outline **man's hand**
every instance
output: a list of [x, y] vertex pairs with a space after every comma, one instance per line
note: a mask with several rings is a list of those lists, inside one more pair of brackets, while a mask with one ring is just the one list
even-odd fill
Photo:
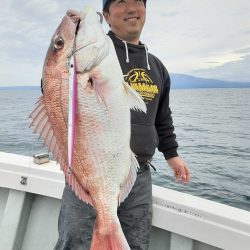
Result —
[[189, 171], [186, 164], [184, 162], [178, 155], [177, 157], [173, 157], [167, 160], [168, 165], [172, 168], [175, 177], [177, 182], [182, 181], [182, 183], [187, 183], [189, 180]]

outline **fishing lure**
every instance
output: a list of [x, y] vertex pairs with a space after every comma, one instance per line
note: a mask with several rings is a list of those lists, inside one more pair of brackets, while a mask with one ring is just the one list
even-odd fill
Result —
[[75, 126], [76, 106], [77, 93], [76, 89], [77, 85], [76, 72], [76, 61], [74, 56], [72, 55], [70, 59], [69, 66], [69, 71], [68, 100], [68, 175], [70, 175], [72, 167], [73, 161], [74, 144], [75, 134]]

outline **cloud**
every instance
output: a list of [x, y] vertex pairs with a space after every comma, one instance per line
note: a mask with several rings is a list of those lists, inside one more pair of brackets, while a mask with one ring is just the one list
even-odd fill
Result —
[[[248, 0], [235, 1], [221, 0], [191, 0], [157, 0], [157, 3], [151, 0], [147, 2], [147, 18], [145, 27], [142, 34], [142, 41], [148, 45], [149, 51], [159, 57], [167, 67], [170, 72], [194, 74], [205, 77], [208, 75], [214, 78], [218, 77], [250, 80], [248, 71], [249, 63], [249, 50], [250, 18], [249, 20], [250, 4]], [[68, 9], [80, 10], [84, 5], [89, 4], [98, 10], [102, 8], [102, 0], [77, 0], [73, 1], [63, 0], [1, 0], [0, 19], [1, 24], [0, 31], [0, 86], [7, 83], [11, 85], [25, 84], [30, 85], [39, 84], [41, 75], [43, 61], [53, 33]], [[231, 69], [229, 74], [222, 71]], [[109, 29], [104, 25], [105, 30]]]
[[246, 48], [237, 49], [233, 52], [241, 54], [243, 53], [244, 54], [250, 54], [250, 47], [246, 47]]
[[202, 69], [191, 71], [190, 73], [196, 76], [199, 76], [207, 78], [213, 78], [232, 81], [237, 81], [250, 82], [250, 70], [249, 72], [250, 64], [250, 54], [246, 55], [244, 55], [240, 60], [227, 62], [220, 66], [208, 68], [206, 69]]
[[[5, 24], [0, 26], [0, 54], [1, 58], [0, 63], [0, 86], [11, 85], [39, 85], [42, 71], [43, 62], [53, 33], [68, 9], [75, 9], [80, 10], [87, 1], [74, 1], [73, 5], [71, 1], [61, 0], [62, 1], [54, 0], [2, 0], [1, 4], [0, 15], [1, 24]], [[98, 1], [92, 1], [92, 5], [96, 7], [98, 5]]]
[[[245, 47], [249, 44], [249, 34], [245, 32], [250, 29], [250, 22], [248, 18], [250, 3], [244, 0], [237, 3], [234, 1], [214, 1], [216, 0], [205, 1], [193, 0], [191, 4], [189, 0], [186, 0], [165, 3], [165, 7], [160, 5], [158, 9], [156, 3], [148, 15], [147, 26], [143, 35], [147, 43], [149, 43], [151, 51], [161, 57], [163, 61], [169, 64], [173, 71], [180, 71], [176, 62], [179, 61], [181, 68], [188, 72], [192, 71], [191, 65], [197, 68], [202, 67], [209, 61], [214, 58], [216, 60], [218, 55], [225, 57], [235, 49]], [[176, 11], [176, 15], [164, 17], [166, 10], [171, 13]], [[203, 62], [200, 64], [195, 64], [195, 62]]]
[[192, 70], [187, 72], [193, 75], [208, 78], [215, 78], [223, 80], [236, 81], [250, 82], [250, 74], [249, 70], [250, 64], [250, 47], [246, 45], [246, 47], [235, 49], [231, 51], [225, 51], [217, 52], [218, 54], [214, 53], [211, 57], [207, 57], [208, 61], [206, 62], [201, 62], [200, 68]]

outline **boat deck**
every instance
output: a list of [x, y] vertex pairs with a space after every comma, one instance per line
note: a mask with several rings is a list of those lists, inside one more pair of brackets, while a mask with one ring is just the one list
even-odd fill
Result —
[[[4, 153], [0, 152], [0, 250], [52, 250], [58, 237], [57, 230], [57, 222], [60, 206], [60, 200], [64, 185], [64, 178], [62, 173], [54, 161], [41, 165], [37, 165], [33, 163], [33, 159], [29, 157]], [[153, 186], [153, 194], [154, 198], [153, 211], [153, 225], [150, 246], [150, 250], [213, 250], [217, 249], [234, 250], [250, 250], [250, 212], [172, 190], [156, 186]]]

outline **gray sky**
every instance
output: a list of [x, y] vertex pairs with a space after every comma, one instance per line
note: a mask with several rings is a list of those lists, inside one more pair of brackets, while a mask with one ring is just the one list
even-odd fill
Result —
[[[250, 0], [148, 0], [147, 9], [147, 19], [141, 40], [148, 45], [149, 51], [159, 57], [165, 65], [170, 73], [183, 73], [201, 77], [235, 81], [250, 81]], [[53, 33], [68, 9], [81, 10], [84, 5], [89, 4], [98, 10], [102, 9], [102, 0], [73, 0], [1, 0], [0, 7], [0, 86], [21, 85], [39, 85], [41, 76], [43, 62]], [[107, 26], [103, 27], [108, 30]]]

